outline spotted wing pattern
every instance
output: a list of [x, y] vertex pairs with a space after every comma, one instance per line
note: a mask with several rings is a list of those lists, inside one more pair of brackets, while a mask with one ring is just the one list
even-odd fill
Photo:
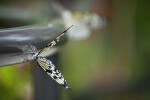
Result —
[[37, 59], [38, 64], [43, 68], [46, 73], [50, 76], [58, 83], [64, 87], [68, 90], [71, 90], [71, 88], [67, 83], [60, 71], [53, 65], [55, 64], [52, 64], [52, 62], [44, 57], [40, 56], [38, 56]]
[[64, 31], [57, 37], [50, 43], [43, 49], [39, 52], [37, 56], [45, 51], [49, 49], [55, 45], [56, 45], [57, 42], [59, 42], [60, 37], [64, 35], [64, 33], [65, 33], [74, 25], [70, 26], [69, 28]]

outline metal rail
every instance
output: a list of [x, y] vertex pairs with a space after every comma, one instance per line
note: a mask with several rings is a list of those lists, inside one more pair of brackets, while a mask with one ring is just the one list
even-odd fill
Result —
[[34, 41], [34, 44], [37, 49], [41, 49], [49, 43], [55, 38], [64, 30], [65, 30], [62, 25], [53, 23], [51, 23], [51, 24], [43, 26], [38, 26], [32, 27], [30, 26], [26, 28], [14, 28], [10, 29], [0, 30], [0, 66], [3, 66], [15, 64], [23, 62], [24, 60], [22, 56], [23, 55], [23, 51], [22, 50], [26, 49], [28, 44], [32, 44]]

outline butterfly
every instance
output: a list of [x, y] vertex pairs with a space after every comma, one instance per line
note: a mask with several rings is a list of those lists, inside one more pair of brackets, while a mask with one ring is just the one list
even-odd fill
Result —
[[[70, 29], [73, 25], [71, 26], [67, 29], [64, 31], [57, 37], [44, 48], [40, 51], [38, 53], [36, 49], [33, 45], [28, 45], [28, 46], [30, 49], [30, 51], [24, 53], [26, 54], [30, 54], [28, 53], [32, 54], [32, 58], [29, 60], [36, 60], [38, 64], [49, 76], [59, 84], [64, 87], [68, 90], [71, 90], [71, 88], [66, 81], [63, 76], [61, 72], [60, 73], [60, 69], [59, 71], [52, 62], [46, 58], [39, 55], [41, 54], [47, 50], [51, 48], [55, 45], [56, 45], [57, 42], [59, 42], [60, 37], [64, 35], [64, 33], [66, 33], [68, 29]], [[26, 57], [25, 59], [27, 59]]]

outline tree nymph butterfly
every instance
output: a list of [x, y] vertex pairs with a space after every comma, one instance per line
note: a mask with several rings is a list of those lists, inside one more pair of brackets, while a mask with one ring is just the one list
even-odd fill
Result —
[[29, 59], [26, 57], [24, 57], [24, 60], [28, 60], [28, 61], [31, 60], [36, 60], [40, 67], [54, 80], [59, 84], [64, 87], [68, 90], [71, 90], [71, 88], [68, 84], [64, 78], [62, 74], [55, 66], [51, 61], [44, 57], [40, 56], [40, 54], [51, 48], [55, 45], [56, 45], [57, 42], [59, 42], [59, 38], [65, 34], [63, 33], [66, 33], [68, 29], [72, 27], [73, 25], [71, 26], [63, 32], [51, 42], [44, 48], [40, 51], [38, 52], [37, 53], [36, 47], [32, 45], [28, 45], [28, 46], [30, 50], [26, 51], [25, 54], [25, 55], [32, 54], [32, 57]]

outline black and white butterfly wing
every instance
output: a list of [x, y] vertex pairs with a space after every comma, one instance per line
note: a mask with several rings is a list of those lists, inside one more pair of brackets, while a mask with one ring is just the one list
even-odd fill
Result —
[[53, 65], [55, 64], [51, 64], [53, 63], [49, 60], [43, 57], [39, 56], [38, 55], [37, 60], [38, 64], [43, 68], [46, 73], [50, 76], [58, 83], [64, 87], [68, 90], [72, 89], [71, 88], [67, 83], [60, 71]]
[[64, 33], [65, 33], [74, 25], [71, 26], [67, 29], [64, 31], [52, 41], [44, 48], [37, 54], [39, 55], [44, 52], [51, 48], [55, 45], [56, 45], [57, 42], [59, 42], [60, 37], [64, 35]]

